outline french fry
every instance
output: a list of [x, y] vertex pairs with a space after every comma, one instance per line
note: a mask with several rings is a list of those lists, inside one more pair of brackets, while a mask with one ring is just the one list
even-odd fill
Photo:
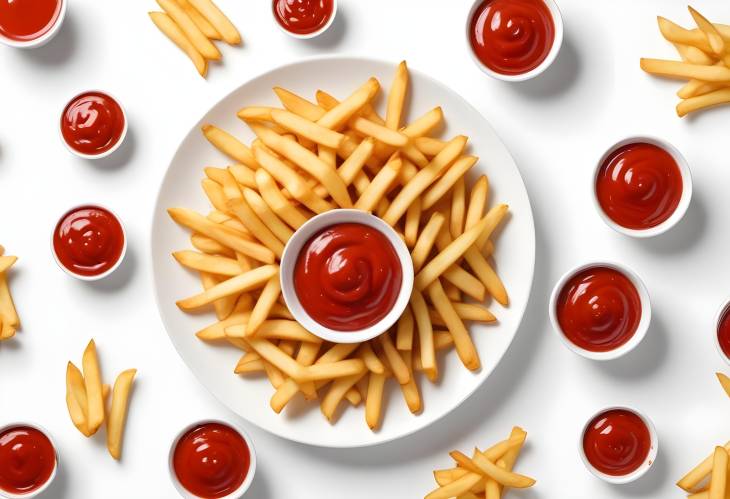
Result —
[[396, 349], [403, 351], [410, 351], [413, 347], [414, 325], [414, 319], [410, 307], [407, 306], [397, 323], [396, 338]]
[[693, 64], [710, 65], [715, 64], [715, 59], [701, 50], [694, 46], [677, 43], [673, 43], [683, 61]]
[[[215, 300], [212, 304], [218, 319], [223, 320], [227, 318], [232, 312], [238, 298], [237, 294], [232, 294]], [[222, 279], [206, 272], [200, 272], [201, 283], [205, 291], [217, 285], [225, 279]]]
[[13, 256], [0, 256], [0, 273], [5, 272], [11, 268], [15, 263], [17, 261], [17, 257]]
[[215, 28], [221, 35], [224, 41], [231, 45], [237, 45], [241, 43], [241, 37], [239, 32], [230, 21], [211, 0], [188, 0]]
[[713, 107], [724, 104], [730, 103], [730, 88], [725, 88], [718, 90], [684, 100], [677, 105], [677, 112], [678, 116], [683, 117], [692, 112]]
[[462, 179], [465, 174], [479, 159], [473, 156], [465, 156], [460, 158], [451, 165], [441, 178], [440, 178], [423, 194], [422, 201], [422, 206], [425, 211], [430, 208], [450, 190], [459, 179]]
[[384, 385], [387, 378], [387, 374], [370, 373], [369, 378], [366, 401], [365, 412], [366, 423], [372, 431], [379, 427], [381, 421], [383, 400]]
[[198, 52], [205, 58], [209, 60], [221, 60], [221, 54], [214, 44], [208, 39], [185, 11], [174, 0], [157, 0], [158, 4], [179, 27], [188, 39], [195, 47]]
[[469, 229], [479, 221], [482, 217], [487, 203], [489, 186], [487, 177], [482, 174], [472, 188], [470, 195], [467, 211], [464, 224], [465, 229]]
[[239, 274], [243, 271], [238, 262], [234, 259], [222, 256], [210, 255], [189, 250], [177, 251], [172, 254], [175, 259], [182, 265], [191, 269], [215, 274], [223, 276], [234, 276]]
[[724, 55], [725, 49], [725, 42], [717, 30], [712, 23], [708, 21], [705, 17], [696, 10], [690, 6], [687, 7], [689, 11], [696, 23], [698, 27], [704, 34], [713, 52], [721, 56]]
[[347, 392], [365, 375], [365, 371], [349, 376], [339, 378], [334, 381], [325, 395], [322, 400], [320, 406], [322, 412], [329, 421], [332, 421], [335, 411]]
[[246, 199], [234, 199], [228, 201], [228, 208], [253, 235], [267, 248], [280, 259], [283, 253], [284, 245], [268, 227], [264, 224], [251, 207]]
[[244, 165], [255, 170], [259, 167], [250, 149], [229, 133], [211, 124], [207, 124], [202, 126], [203, 133], [207, 140], [219, 150], [226, 155]]
[[90, 436], [87, 419], [87, 403], [83, 377], [80, 371], [72, 362], [68, 362], [66, 376], [66, 401], [69, 414], [74, 426], [85, 436]]
[[660, 16], [657, 18], [660, 31], [666, 40], [674, 43], [678, 43], [693, 46], [705, 52], [710, 53], [713, 51], [704, 34], [700, 31], [691, 31], [683, 28], [663, 17]]
[[535, 480], [529, 477], [505, 470], [499, 467], [491, 461], [481, 452], [475, 448], [475, 455], [472, 461], [475, 465], [481, 469], [483, 473], [489, 476], [502, 485], [515, 488], [527, 488], [534, 485]]
[[404, 233], [405, 241], [407, 247], [413, 249], [416, 243], [418, 237], [418, 233], [422, 211], [421, 202], [418, 197], [409, 207], [406, 213]]
[[310, 381], [327, 380], [362, 373], [368, 370], [361, 359], [349, 359], [336, 362], [320, 364], [316, 363], [310, 366], [302, 368], [299, 374], [295, 379], [299, 381]]
[[686, 62], [654, 59], [645, 58], [641, 58], [640, 63], [641, 69], [648, 73], [672, 78], [685, 79], [698, 79], [709, 82], [730, 82], [730, 68], [718, 66], [709, 66], [685, 63]]
[[709, 486], [709, 499], [725, 499], [726, 480], [728, 465], [728, 454], [725, 448], [721, 446], [716, 446], [713, 457], [711, 476]]
[[162, 12], [149, 12], [149, 16], [153, 22], [163, 34], [182, 50], [188, 57], [194, 65], [199, 74], [203, 77], [207, 76], [208, 62], [186, 36], [177, 24], [166, 14]]
[[[713, 458], [714, 454], [711, 454], [682, 478], [677, 482], [677, 486], [690, 493], [711, 473], [713, 465]], [[725, 450], [730, 450], [730, 440], [724, 446]]]
[[217, 255], [231, 257], [235, 257], [235, 252], [216, 241], [208, 237], [198, 233], [193, 233], [190, 238], [193, 247], [204, 253], [211, 255]]
[[483, 479], [482, 475], [468, 471], [466, 474], [448, 484], [437, 489], [426, 495], [424, 499], [449, 499], [455, 497], [459, 497], [468, 492], [473, 487]]
[[115, 382], [113, 390], [111, 408], [107, 424], [107, 445], [110, 455], [118, 461], [121, 457], [121, 443], [128, 409], [129, 395], [137, 369], [129, 369], [120, 373]]
[[283, 195], [269, 173], [263, 167], [255, 173], [256, 183], [262, 197], [266, 203], [274, 212], [279, 217], [295, 230], [306, 222], [307, 218], [288, 201]]
[[250, 336], [255, 335], [260, 326], [264, 323], [276, 301], [281, 291], [278, 270], [275, 275], [271, 277], [262, 291], [252, 311], [248, 322], [246, 326], [246, 336]]
[[454, 340], [457, 352], [464, 365], [470, 370], [477, 370], [481, 366], [478, 354], [469, 334], [469, 333], [444, 292], [439, 280], [435, 279], [428, 287], [429, 297], [446, 324]]
[[222, 186], [224, 194], [227, 199], [240, 198], [242, 195], [241, 190], [235, 179], [227, 169], [216, 168], [212, 167], [206, 167], [204, 170], [207, 176], [212, 180], [218, 183]]
[[730, 83], [708, 83], [701, 80], [694, 79], [689, 81], [677, 92], [677, 96], [683, 99], [686, 99], [702, 95], [730, 86]]
[[278, 271], [278, 267], [274, 265], [264, 265], [224, 281], [217, 285], [203, 292], [186, 299], [177, 301], [177, 306], [183, 310], [194, 310], [209, 304], [223, 297], [247, 291], [261, 287]]
[[381, 345], [387, 361], [395, 377], [401, 385], [407, 384], [410, 380], [410, 373], [408, 367], [393, 343], [389, 332], [385, 332], [378, 337], [379, 344]]
[[387, 191], [396, 179], [402, 164], [399, 154], [395, 153], [394, 155], [378, 173], [365, 191], [355, 203], [354, 208], [365, 211], [372, 211], [378, 203], [385, 195]]
[[445, 217], [436, 211], [431, 216], [419, 235], [411, 254], [413, 262], [414, 272], [418, 272], [422, 267], [429, 255], [432, 249], [436, 239], [445, 221]]
[[[322, 340], [305, 329], [298, 323], [292, 320], [276, 319], [271, 319], [263, 322], [259, 327], [253, 337], [264, 339], [293, 341], [317, 343], [321, 343]], [[225, 333], [227, 337], [238, 338], [249, 338], [252, 336], [246, 334], [246, 327], [240, 323], [226, 328]]]
[[420, 291], [414, 288], [410, 300], [410, 304], [414, 317], [418, 333], [420, 352], [420, 359], [422, 367], [424, 371], [432, 381], [436, 379], [438, 374], [435, 357], [435, 352], [432, 326], [425, 301]]
[[372, 99], [379, 89], [379, 83], [375, 78], [371, 78], [360, 87], [352, 94], [329, 110], [317, 120], [317, 123], [327, 128], [336, 130], [343, 125], [364, 106]]
[[206, 18], [201, 15], [199, 11], [189, 3], [189, 0], [177, 0], [177, 2], [190, 17], [207, 38], [211, 40], [221, 40], [222, 38], [220, 34]]
[[408, 88], [409, 76], [406, 62], [402, 61], [397, 67], [393, 82], [392, 83], [388, 97], [385, 121], [385, 126], [391, 129], [395, 130], [399, 129], [404, 109], [405, 100]]
[[[20, 327], [20, 321], [7, 281], [7, 272], [0, 272], [0, 317], [2, 317], [4, 322], [3, 331], [4, 332], [10, 328], [14, 331]], [[2, 334], [3, 339], [6, 339], [5, 334]], [[13, 335], [8, 333], [9, 337]]]
[[82, 365], [85, 391], [87, 400], [87, 407], [86, 411], [87, 419], [87, 428], [90, 436], [95, 434], [103, 422], [105, 414], [104, 407], [104, 401], [102, 391], [102, 384], [100, 371], [94, 339], [91, 339], [82, 356]]
[[274, 91], [282, 104], [286, 109], [302, 117], [311, 121], [318, 121], [326, 112], [325, 110], [318, 106], [290, 91], [280, 87], [274, 87]]
[[383, 374], [385, 371], [385, 367], [372, 348], [371, 344], [368, 342], [363, 342], [358, 349], [358, 357], [363, 360], [368, 370], [377, 374]]
[[465, 195], [466, 197], [466, 187], [464, 178], [462, 178], [457, 180], [453, 187], [451, 208], [450, 231], [453, 238], [457, 237], [463, 233], [464, 227], [466, 204]]
[[315, 122], [288, 111], [273, 109], [270, 114], [274, 122], [295, 133], [316, 143], [330, 148], [337, 149], [345, 138], [341, 133], [334, 131]]
[[716, 375], [723, 389], [728, 396], [730, 396], [730, 378], [728, 378], [725, 374], [717, 372]]
[[356, 116], [349, 122], [349, 126], [361, 135], [375, 138], [378, 142], [395, 147], [403, 147], [408, 144], [409, 138], [401, 132], [391, 129], [362, 117]]

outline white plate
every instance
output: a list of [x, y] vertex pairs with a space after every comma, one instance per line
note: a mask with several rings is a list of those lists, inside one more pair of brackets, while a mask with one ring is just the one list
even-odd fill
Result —
[[521, 321], [531, 289], [535, 257], [534, 225], [528, 196], [520, 174], [511, 156], [486, 120], [458, 94], [419, 71], [411, 70], [411, 94], [408, 118], [413, 118], [438, 105], [443, 108], [447, 125], [442, 137], [461, 133], [470, 136], [471, 151], [482, 158], [471, 171], [472, 178], [487, 172], [490, 183], [490, 200], [509, 203], [511, 215], [496, 243], [497, 268], [510, 294], [511, 304], [507, 309], [490, 302], [490, 307], [500, 320], [498, 325], [470, 326], [482, 360], [482, 370], [474, 374], [463, 367], [453, 351], [440, 358], [441, 381], [436, 385], [421, 380], [424, 411], [415, 417], [408, 411], [399, 390], [391, 382], [386, 396], [384, 417], [380, 431], [372, 432], [365, 425], [363, 408], [346, 408], [334, 426], [327, 422], [316, 404], [305, 404], [298, 398], [278, 416], [270, 409], [269, 402], [273, 389], [265, 378], [243, 378], [232, 373], [241, 353], [234, 348], [206, 344], [195, 337], [194, 332], [215, 321], [213, 314], [186, 315], [176, 307], [175, 300], [201, 291], [198, 276], [181, 268], [169, 254], [175, 250], [190, 248], [189, 234], [169, 219], [165, 209], [172, 206], [190, 207], [205, 213], [210, 209], [200, 186], [203, 165], [225, 166], [231, 162], [211, 146], [200, 133], [200, 125], [213, 123], [249, 142], [253, 135], [236, 116], [237, 110], [246, 105], [279, 105], [271, 87], [282, 86], [310, 98], [319, 87], [342, 99], [370, 76], [376, 76], [387, 90], [397, 64], [368, 59], [339, 57], [313, 59], [282, 66], [244, 84], [216, 104], [191, 130], [181, 143], [162, 182], [153, 219], [151, 243], [155, 292], [162, 320], [177, 351], [196, 376], [219, 400], [248, 421], [281, 437], [307, 444], [329, 447], [360, 447], [386, 442], [420, 430], [454, 410], [482, 384], [496, 366], [511, 343]]

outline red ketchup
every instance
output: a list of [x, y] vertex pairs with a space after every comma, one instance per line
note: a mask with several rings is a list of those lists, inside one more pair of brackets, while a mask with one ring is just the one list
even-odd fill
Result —
[[641, 230], [657, 226], [668, 219], [674, 212], [679, 204], [684, 189], [680, 169], [672, 155], [661, 147], [647, 143], [633, 143], [621, 147], [610, 154], [604, 161], [598, 172], [595, 189], [600, 206], [606, 215], [617, 224], [629, 229]]
[[125, 242], [123, 229], [117, 218], [110, 212], [103, 208], [95, 206], [83, 206], [66, 213], [59, 221], [54, 231], [53, 238], [53, 249], [60, 263], [67, 269], [73, 273], [84, 276], [97, 276], [111, 269], [117, 262], [121, 256]]
[[63, 137], [66, 143], [74, 150], [80, 153], [93, 156], [101, 154], [113, 148], [121, 139], [125, 126], [125, 117], [121, 106], [110, 96], [100, 92], [88, 92], [77, 96], [68, 103], [62, 115], [60, 124]]
[[18, 495], [26, 494], [34, 491], [43, 486], [50, 478], [56, 466], [56, 454], [53, 446], [48, 437], [42, 432], [34, 428], [26, 426], [15, 426], [0, 432], [0, 491]]
[[592, 352], [605, 352], [618, 348], [627, 342], [635, 333], [641, 318], [641, 302], [639, 294], [633, 283], [622, 273], [612, 268], [597, 266], [582, 270], [570, 278], [559, 293], [556, 305], [557, 318], [564, 335], [576, 346]]
[[0, 35], [12, 40], [21, 42], [35, 40], [46, 34], [54, 25], [58, 19], [60, 13], [63, 0], [0, 0]]
[[288, 31], [296, 34], [303, 35], [310, 34], [318, 31], [324, 27], [332, 16], [334, 7], [333, 0], [273, 0], [273, 10], [276, 18], [280, 25]]
[[250, 451], [243, 437], [234, 429], [226, 425], [218, 423], [204, 423], [196, 426], [182, 436], [175, 447], [173, 457], [173, 467], [180, 484], [191, 493], [204, 499], [212, 499], [224, 497], [236, 491], [243, 483], [248, 473], [250, 465]]
[[343, 332], [364, 329], [377, 323], [391, 311], [397, 299], [402, 283], [402, 268], [396, 252], [389, 240], [379, 231], [366, 225], [354, 223], [344, 223], [328, 227], [313, 236], [304, 246], [298, 256], [294, 271], [294, 287], [300, 302], [309, 315], [316, 321], [326, 327]]
[[651, 449], [652, 445], [649, 429], [643, 420], [636, 413], [623, 409], [613, 409], [602, 413], [594, 418], [587, 427], [583, 436], [583, 449], [588, 460], [593, 467], [604, 474], [614, 476], [621, 476], [629, 474], [638, 469], [645, 461]]
[[526, 73], [538, 67], [547, 57], [554, 43], [555, 35], [555, 27], [551, 12], [543, 0], [485, 0], [475, 11], [471, 20], [470, 35], [471, 46], [478, 59], [491, 70], [504, 75], [517, 75]]
[[721, 316], [717, 331], [718, 339], [721, 348], [724, 354], [730, 359], [730, 306], [723, 311]]

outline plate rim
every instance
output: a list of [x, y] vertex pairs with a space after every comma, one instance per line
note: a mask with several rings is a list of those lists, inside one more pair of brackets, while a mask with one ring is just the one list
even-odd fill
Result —
[[[417, 73], [419, 77], [427, 79], [433, 84], [448, 91], [463, 104], [472, 110], [481, 118], [503, 147], [515, 170], [525, 193], [531, 240], [531, 257], [529, 263], [529, 280], [525, 300], [515, 312], [519, 314], [511, 340], [499, 357], [498, 361], [490, 366], [482, 379], [476, 384], [448, 410], [423, 425], [377, 441], [337, 444], [329, 442], [323, 443], [280, 434], [253, 421], [240, 414], [232, 408], [206, 385], [196, 371], [189, 366], [167, 326], [163, 315], [161, 301], [156, 283], [157, 265], [154, 255], [156, 225], [157, 216], [161, 209], [166, 212], [166, 207], [161, 207], [162, 189], [171, 174], [172, 167], [183, 141], [198, 128], [208, 113], [243, 87], [272, 73], [291, 67], [305, 65], [314, 62], [336, 60], [344, 60], [389, 65], [395, 67], [400, 61], [395, 62], [391, 59], [370, 57], [354, 54], [338, 54], [321, 54], [293, 59], [269, 67], [251, 76], [216, 99], [188, 130], [184, 137], [179, 141], [167, 164], [165, 172], [159, 183], [152, 213], [149, 236], [149, 253], [151, 260], [151, 276], [155, 303], [160, 320], [170, 342], [187, 369], [204, 389], [220, 404], [238, 418], [278, 438], [304, 445], [321, 448], [340, 449], [355, 449], [378, 446], [402, 439], [424, 430], [447, 417], [457, 410], [481, 388], [497, 368], [513, 345], [516, 337], [523, 325], [524, 317], [534, 289], [536, 258], [536, 236], [535, 223], [532, 205], [522, 172], [510, 151], [489, 120], [463, 96], [448, 85], [424, 71], [409, 65], [409, 72]], [[511, 301], [510, 307], [516, 307]]]

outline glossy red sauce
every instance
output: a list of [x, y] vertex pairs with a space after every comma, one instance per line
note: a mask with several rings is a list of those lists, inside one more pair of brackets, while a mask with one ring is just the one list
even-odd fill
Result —
[[730, 359], [730, 307], [727, 307], [721, 316], [720, 322], [718, 325], [717, 333], [720, 346], [724, 354]]
[[640, 467], [645, 461], [651, 449], [652, 444], [648, 427], [638, 415], [630, 411], [622, 409], [613, 409], [600, 414], [592, 420], [586, 429], [583, 438], [583, 446], [586, 457], [593, 467], [605, 474], [613, 476], [622, 476], [631, 473]]
[[313, 236], [304, 246], [298, 256], [294, 272], [295, 291], [303, 307], [312, 318], [324, 326], [339, 331], [351, 331], [363, 329], [375, 324], [386, 316], [394, 306], [402, 284], [402, 269], [396, 252], [389, 240], [378, 230], [362, 224], [345, 223], [328, 227]]
[[26, 426], [15, 426], [0, 432], [0, 490], [18, 495], [27, 494], [41, 487], [49, 480], [56, 465], [56, 456], [54, 448], [47, 436], [37, 429]]
[[594, 352], [603, 352], [615, 349], [626, 343], [636, 333], [641, 317], [641, 302], [639, 294], [633, 283], [622, 273], [612, 268], [597, 266], [580, 271], [568, 280], [560, 292], [556, 304], [557, 319], [564, 334], [572, 343], [586, 350]]
[[193, 494], [202, 498], [209, 499], [224, 497], [236, 491], [243, 483], [248, 473], [250, 465], [250, 451], [243, 437], [234, 429], [226, 425], [218, 423], [204, 423], [195, 427], [182, 436], [176, 445], [173, 456], [173, 467], [179, 481], [184, 488]]
[[59, 221], [54, 231], [53, 240], [54, 251], [61, 264], [73, 273], [85, 276], [94, 276], [104, 273], [115, 265], [121, 256], [124, 245], [124, 234], [121, 224], [113, 214], [104, 208], [93, 206], [84, 206], [66, 213]]
[[280, 25], [292, 33], [303, 35], [313, 33], [318, 31], [326, 25], [333, 13], [333, 0], [273, 0], [273, 10], [276, 18]]
[[508, 75], [524, 74], [538, 67], [548, 56], [555, 40], [555, 27], [551, 12], [543, 0], [485, 0], [476, 10], [471, 20], [470, 35], [472, 49], [479, 60], [485, 65], [497, 73]]
[[31, 41], [39, 38], [48, 32], [56, 22], [61, 10], [61, 0], [0, 0], [0, 35], [15, 41]]
[[61, 120], [61, 128], [64, 139], [71, 148], [78, 152], [89, 155], [97, 155], [107, 151], [116, 145], [121, 138], [125, 125], [125, 118], [121, 107], [112, 97], [100, 92], [87, 92], [76, 97], [66, 105]]
[[639, 230], [654, 227], [667, 220], [674, 212], [679, 204], [683, 190], [682, 176], [678, 165], [670, 153], [658, 146], [646, 143], [633, 143], [621, 147], [609, 155], [600, 168], [596, 181], [596, 192], [600, 206], [609, 218], [623, 227]]

